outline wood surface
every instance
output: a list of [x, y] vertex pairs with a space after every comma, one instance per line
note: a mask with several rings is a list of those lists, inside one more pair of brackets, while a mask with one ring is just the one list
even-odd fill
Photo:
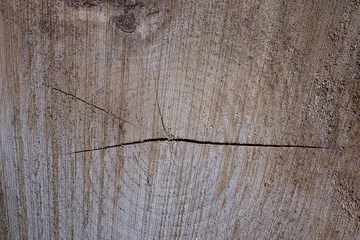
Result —
[[0, 0], [0, 239], [360, 239], [360, 0], [303, 0], [291, 1], [269, 0], [145, 0], [140, 8], [135, 1], [128, 1], [128, 9], [113, 1], [92, 1], [93, 6], [75, 5], [76, 1], [44, 0]]

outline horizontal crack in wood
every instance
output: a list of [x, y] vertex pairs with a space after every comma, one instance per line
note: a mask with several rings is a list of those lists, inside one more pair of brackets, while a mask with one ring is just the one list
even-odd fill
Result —
[[67, 155], [74, 154], [82, 153], [101, 150], [125, 146], [134, 145], [145, 143], [160, 142], [181, 142], [197, 144], [203, 145], [226, 146], [250, 147], [254, 147], [275, 148], [292, 148], [315, 149], [338, 149], [336, 148], [322, 147], [318, 146], [304, 145], [279, 144], [268, 144], [246, 143], [226, 142], [222, 142], [204, 141], [191, 139], [181, 138], [150, 138], [152, 139], [147, 139], [129, 142], [121, 143], [122, 144], [113, 145], [102, 147], [92, 149], [88, 149], [67, 153]]

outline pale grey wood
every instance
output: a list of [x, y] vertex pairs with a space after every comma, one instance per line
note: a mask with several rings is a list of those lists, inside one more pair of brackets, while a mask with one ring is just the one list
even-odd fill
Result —
[[[160, 1], [144, 1], [144, 7], [125, 10], [111, 1], [88, 7], [73, 8], [63, 1], [5, 0], [0, 2], [0, 187], [0, 239], [272, 239], [360, 239], [360, 201], [360, 114], [360, 1]], [[127, 34], [112, 19], [133, 10], [136, 18], [136, 31]]]

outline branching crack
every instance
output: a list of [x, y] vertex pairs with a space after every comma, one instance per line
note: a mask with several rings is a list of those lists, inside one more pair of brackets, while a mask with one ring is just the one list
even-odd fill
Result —
[[66, 95], [71, 97], [88, 105], [101, 111], [106, 113], [123, 122], [125, 122], [129, 124], [134, 126], [135, 125], [130, 122], [121, 118], [106, 110], [93, 104], [86, 101], [70, 93], [64, 91], [58, 88], [53, 87], [49, 87], [53, 90]]
[[291, 148], [314, 149], [338, 149], [336, 148], [322, 147], [318, 146], [304, 145], [279, 144], [266, 144], [248, 143], [226, 142], [220, 142], [206, 141], [198, 140], [183, 138], [151, 138], [149, 139], [139, 140], [137, 141], [127, 142], [119, 144], [96, 148], [90, 149], [81, 150], [73, 152], [67, 153], [68, 155], [73, 154], [82, 153], [101, 150], [125, 146], [134, 145], [145, 143], [164, 142], [164, 141], [169, 142], [177, 142], [190, 143], [202, 145], [225, 146], [251, 147], [277, 148]]

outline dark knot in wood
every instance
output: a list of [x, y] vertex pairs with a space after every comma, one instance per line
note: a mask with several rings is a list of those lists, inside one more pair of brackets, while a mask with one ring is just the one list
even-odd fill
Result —
[[128, 12], [124, 14], [125, 15], [115, 17], [113, 18], [115, 22], [117, 27], [118, 27], [123, 31], [127, 33], [131, 33], [135, 31], [136, 30], [135, 17], [134, 13], [130, 12]]

